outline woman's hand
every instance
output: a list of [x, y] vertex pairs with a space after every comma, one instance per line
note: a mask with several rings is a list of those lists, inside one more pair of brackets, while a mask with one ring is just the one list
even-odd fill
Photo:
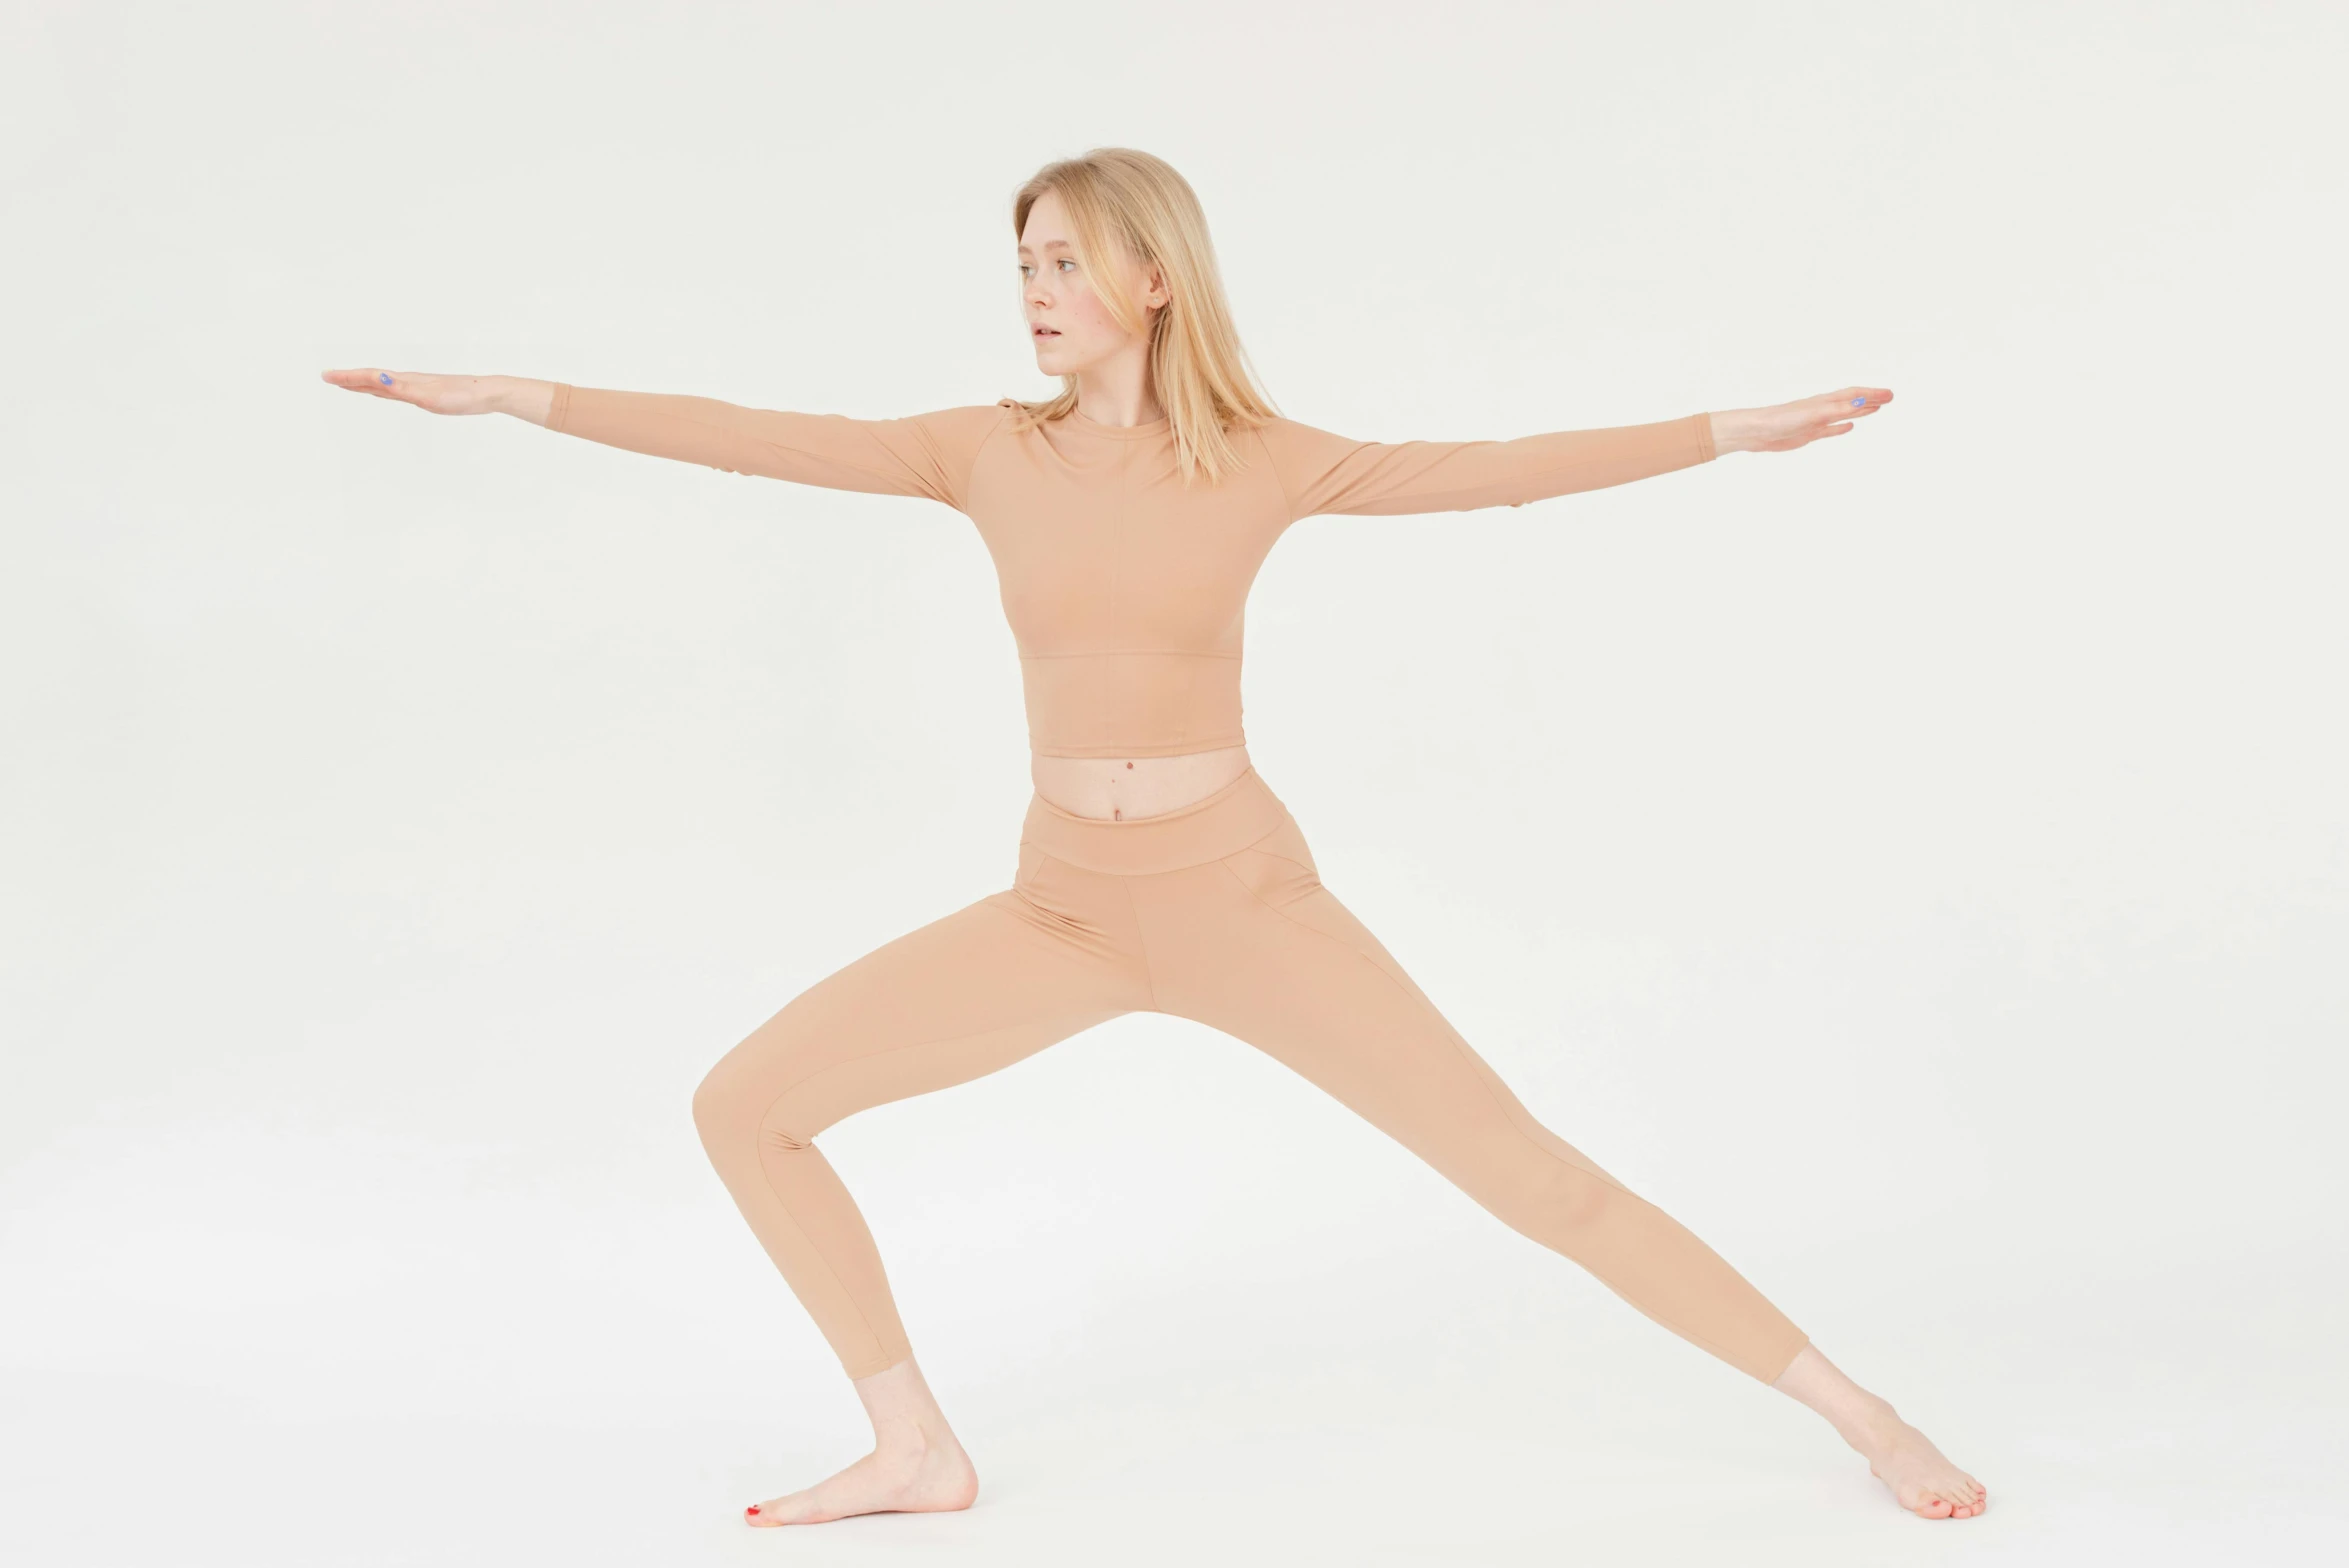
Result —
[[1875, 412], [1894, 395], [1889, 389], [1850, 387], [1841, 391], [1768, 407], [1714, 412], [1710, 414], [1717, 456], [1736, 451], [1791, 451], [1816, 439], [1848, 433], [1856, 420]]
[[322, 371], [322, 378], [333, 385], [387, 399], [409, 403], [432, 413], [454, 415], [506, 413], [543, 425], [552, 405], [553, 382], [498, 376], [469, 376], [395, 372], [373, 368]]

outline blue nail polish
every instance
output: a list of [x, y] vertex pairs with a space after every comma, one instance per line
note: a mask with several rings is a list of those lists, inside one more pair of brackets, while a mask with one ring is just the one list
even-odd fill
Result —
[[1852, 406], [1857, 407], [1865, 406], [1867, 400], [1863, 397], [1852, 399]]
[[390, 385], [392, 378], [386, 373], [379, 373], [379, 380], [384, 385]]

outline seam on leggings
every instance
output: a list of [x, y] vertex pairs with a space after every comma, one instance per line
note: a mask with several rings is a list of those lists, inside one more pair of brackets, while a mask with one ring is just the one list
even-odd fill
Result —
[[[1330, 942], [1372, 968], [1402, 995], [1407, 1002], [1418, 1008], [1432, 1010], [1432, 1004], [1423, 1001], [1401, 985], [1391, 973], [1369, 955], [1328, 933], [1288, 915], [1281, 908], [1266, 901], [1225, 863], [1218, 861], [1223, 868], [1254, 902], [1297, 928]], [[1599, 1283], [1623, 1300], [1668, 1330], [1713, 1354], [1722, 1361], [1750, 1376], [1759, 1376], [1750, 1371], [1743, 1358], [1730, 1353], [1723, 1347], [1699, 1335], [1670, 1323], [1660, 1314], [1623, 1289], [1603, 1279]], [[1588, 1171], [1554, 1154], [1527, 1133], [1517, 1116], [1493, 1091], [1493, 1087], [1482, 1072], [1475, 1071], [1476, 1064], [1471, 1060], [1468, 1064], [1473, 1074], [1508, 1120], [1539, 1150], [1549, 1158], [1578, 1172], [1595, 1177], [1624, 1196], [1648, 1208], [1657, 1209], [1656, 1205], [1601, 1172]], [[1434, 1017], [1446, 1039], [1451, 1042], [1456, 1051], [1466, 1051], [1465, 1044], [1458, 1035], [1440, 1016]], [[1587, 1266], [1578, 1263], [1585, 1273], [1597, 1277]], [[1694, 1238], [1694, 1232], [1688, 1233], [1703, 1246], [1701, 1238]], [[1724, 1266], [1729, 1266], [1723, 1258]]]
[[[1281, 832], [1292, 823], [1293, 818], [1277, 824], [1259, 837], [1257, 840], [1251, 841], [1231, 853], [1255, 849], [1257, 845]], [[1259, 851], [1263, 853], [1272, 853], [1267, 851]], [[1218, 858], [1230, 858], [1227, 856]]]
[[1252, 844], [1246, 848], [1264, 856], [1292, 866], [1318, 879], [1319, 875], [1317, 868], [1293, 857], [1267, 850], [1256, 850]]
[[[1217, 862], [1254, 902], [1297, 928], [1326, 940], [1373, 969], [1415, 1009], [1426, 1011], [1455, 1051], [1461, 1053], [1473, 1076], [1508, 1121], [1552, 1159], [1560, 1159], [1534, 1138], [1520, 1119], [1520, 1115], [1531, 1116], [1521, 1108], [1514, 1110], [1495, 1092], [1492, 1084], [1478, 1067], [1456, 1030], [1428, 1002], [1405, 987], [1377, 960], [1339, 938], [1288, 915], [1280, 906], [1269, 903], [1225, 862]], [[1626, 1196], [1638, 1196], [1602, 1172], [1585, 1171]]]
[[[1118, 877], [1167, 875], [1177, 871], [1192, 870], [1195, 866], [1175, 867], [1165, 871], [1127, 873], [1101, 871], [1053, 854], [1040, 842], [1031, 838], [1022, 838], [1020, 842], [1035, 848], [1039, 855], [1054, 862], [1094, 876], [1114, 876]], [[1254, 849], [1259, 844], [1281, 832], [1288, 823], [1282, 823], [1268, 830], [1258, 838], [1214, 858], [1221, 859]], [[1268, 855], [1274, 852], [1257, 851]], [[1315, 868], [1303, 867], [1311, 872]], [[1286, 856], [1275, 856], [1286, 860]]]
[[1154, 969], [1150, 959], [1146, 937], [1132, 889], [1130, 879], [1121, 876], [1117, 879], [1126, 895], [1135, 926], [1137, 939], [1137, 946], [1143, 961], [1146, 989], [1152, 1011], [1161, 1011], [1156, 1000]]
[[[776, 1187], [761, 1156], [758, 1162], [762, 1178], [787, 1219], [831, 1278], [836, 1288], [857, 1313], [878, 1353], [887, 1354], [888, 1348], [861, 1304], [821, 1250], [814, 1247], [812, 1240], [791, 1209], [790, 1200]], [[762, 1108], [754, 1126], [754, 1143], [763, 1132], [774, 1105], [795, 1090], [827, 1073], [849, 1064], [842, 1063], [810, 1072], [779, 1089]], [[859, 1058], [859, 1062], [909, 1049], [967, 1039], [990, 1031], [980, 1030], [919, 1041]], [[814, 1139], [812, 1134], [805, 1141], [807, 1147], [813, 1149]]]
[[[918, 1048], [950, 1044], [997, 1031], [983, 1029], [919, 1040], [856, 1058], [853, 1063], [839, 1063], [813, 1070], [779, 1089], [762, 1108], [753, 1137], [763, 1132], [774, 1105], [797, 1089], [851, 1065], [862, 1065], [887, 1055]], [[759, 1164], [763, 1180], [809, 1249], [815, 1255], [859, 1317], [880, 1353], [889, 1351], [863, 1307], [820, 1249], [815, 1248], [805, 1229], [791, 1212], [789, 1199], [777, 1189], [761, 1157]], [[814, 1136], [809, 1134], [804, 1145], [813, 1150]]]
[[[910, 1050], [960, 1041], [997, 1031], [983, 1029], [917, 1040], [860, 1056], [849, 1062], [842, 1062], [816, 1068], [781, 1088], [762, 1110], [761, 1125], [774, 1103], [795, 1090], [827, 1074], [872, 1061], [884, 1056]], [[1113, 1012], [1096, 1021], [1105, 1021], [1118, 1015]], [[810, 1134], [807, 1141], [812, 1144], [814, 1135]]]
[[[767, 1185], [779, 1208], [805, 1246], [808, 1253], [816, 1258], [831, 1279], [836, 1289], [857, 1314], [874, 1346], [876, 1354], [888, 1354], [888, 1346], [881, 1338], [861, 1303], [847, 1286], [823, 1251], [815, 1247], [811, 1238], [792, 1210], [790, 1200], [778, 1189], [767, 1171], [758, 1139], [765, 1124], [765, 1114], [774, 1105], [773, 1099], [762, 1110], [753, 1132], [754, 1148], [763, 1183]], [[780, 1092], [775, 1099], [783, 1098]]]
[[[908, 1042], [902, 1045], [860, 1055], [849, 1061], [836, 1063], [815, 1069], [779, 1090], [762, 1112], [761, 1125], [764, 1125], [765, 1110], [770, 1112], [774, 1103], [792, 1092], [825, 1076], [853, 1066], [860, 1066], [903, 1051], [953, 1044], [983, 1035], [998, 1033], [1000, 1029], [979, 1029], [958, 1034], [937, 1036]], [[1098, 1018], [1095, 1022], [1104, 1022], [1117, 1014], [1111, 1013]], [[806, 1141], [812, 1147], [815, 1135], [809, 1135]]]

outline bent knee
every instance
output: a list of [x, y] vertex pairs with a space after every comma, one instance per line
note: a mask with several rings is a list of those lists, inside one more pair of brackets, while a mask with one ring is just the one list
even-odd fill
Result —
[[778, 1092], [775, 1083], [794, 1084], [802, 1075], [785, 1062], [755, 1074], [743, 1071], [737, 1056], [731, 1053], [712, 1068], [695, 1087], [691, 1103], [692, 1117], [704, 1145], [712, 1150], [752, 1142], [781, 1151], [809, 1148], [815, 1128], [801, 1128], [794, 1094], [787, 1088]]
[[691, 1111], [694, 1123], [705, 1144], [723, 1141], [734, 1126], [740, 1099], [732, 1079], [722, 1062], [704, 1076], [694, 1089], [691, 1102]]

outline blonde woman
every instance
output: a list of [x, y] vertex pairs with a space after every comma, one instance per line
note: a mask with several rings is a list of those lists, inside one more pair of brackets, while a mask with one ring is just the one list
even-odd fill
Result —
[[1881, 1399], [1857, 1386], [1726, 1261], [1537, 1120], [1320, 878], [1314, 851], [1246, 751], [1240, 701], [1243, 607], [1258, 567], [1289, 524], [1315, 514], [1407, 514], [1515, 505], [1663, 474], [1740, 451], [1787, 451], [1846, 432], [1891, 400], [1885, 388], [1853, 388], [1781, 405], [1497, 441], [1369, 443], [1283, 419], [1253, 381], [1229, 313], [1204, 217], [1188, 182], [1155, 156], [1111, 147], [1045, 166], [1012, 200], [1021, 296], [1038, 368], [1063, 386], [1043, 402], [998, 401], [885, 420], [747, 408], [709, 399], [507, 378], [329, 370], [332, 384], [445, 414], [500, 412], [618, 448], [803, 484], [925, 498], [967, 514], [991, 553], [1020, 655], [1034, 780], [1011, 885], [887, 943], [806, 989], [719, 1059], [693, 1095], [693, 1113], [710, 1159], [754, 1233], [851, 1377], [874, 1427], [874, 1451], [818, 1484], [748, 1506], [753, 1525], [803, 1524], [877, 1511], [961, 1510], [976, 1498], [977, 1475], [918, 1369], [868, 1226], [814, 1140], [846, 1115], [976, 1078], [1128, 1011], [1155, 1010], [1197, 1020], [1257, 1046], [1384, 1130], [1509, 1226], [1578, 1263], [1655, 1322], [1822, 1414], [1911, 1511], [1941, 1519], [1980, 1514], [1987, 1494]]

